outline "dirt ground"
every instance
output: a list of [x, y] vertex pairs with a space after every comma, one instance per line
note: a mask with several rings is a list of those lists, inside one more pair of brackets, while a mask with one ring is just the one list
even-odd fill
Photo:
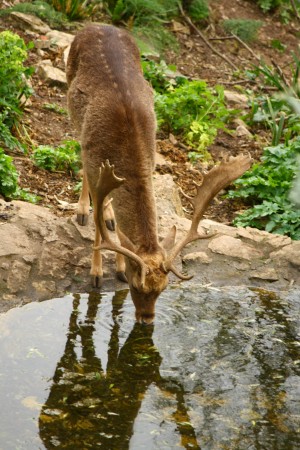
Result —
[[[181, 73], [191, 78], [205, 79], [210, 86], [220, 84], [229, 90], [242, 89], [257, 90], [258, 86], [243, 78], [243, 70], [257, 62], [258, 56], [268, 63], [275, 61], [285, 71], [292, 60], [291, 52], [298, 49], [300, 30], [300, 23], [295, 20], [284, 26], [276, 15], [264, 15], [254, 2], [243, 0], [231, 2], [227, 0], [210, 0], [211, 13], [209, 22], [203, 32], [211, 44], [222, 54], [231, 60], [240, 70], [237, 74], [225, 61], [212, 52], [192, 28], [182, 32], [175, 32], [181, 48], [177, 53], [169, 51], [165, 58], [167, 63], [174, 64]], [[45, 103], [55, 103], [66, 109], [66, 92], [56, 87], [49, 87], [42, 82], [37, 75], [33, 75], [32, 82], [34, 93], [26, 108], [22, 123], [25, 127], [31, 142], [38, 145], [43, 144], [57, 145], [66, 139], [77, 138], [68, 116], [44, 109]], [[19, 182], [20, 186], [41, 197], [40, 204], [51, 208], [59, 215], [74, 214], [73, 210], [64, 207], [60, 202], [76, 203], [79, 194], [73, 191], [78, 181], [71, 174], [61, 173], [51, 173], [34, 166], [28, 155], [13, 155], [15, 164], [20, 174]], [[166, 159], [168, 163], [158, 166], [160, 173], [171, 173], [177, 184], [188, 194], [193, 194], [194, 182], [201, 179], [200, 171], [204, 169], [199, 162], [194, 168], [188, 161], [187, 150], [181, 147], [178, 138], [176, 143], [160, 133], [156, 148]], [[263, 145], [267, 145], [269, 137], [265, 129], [250, 130], [255, 136], [254, 140], [220, 132], [215, 142], [209, 149], [215, 163], [226, 155], [235, 155], [241, 152], [249, 152], [255, 160], [259, 159]], [[250, 44], [250, 50], [233, 39], [215, 40], [225, 36], [220, 22], [229, 18], [246, 18], [264, 21], [258, 35], [258, 39]], [[223, 199], [220, 195], [213, 202], [204, 216], [223, 223], [230, 224], [236, 213], [246, 207], [241, 202]], [[276, 38], [287, 47], [283, 53], [273, 48], [271, 42]], [[29, 64], [34, 66], [41, 58], [34, 48], [30, 53]], [[51, 49], [44, 57], [57, 61], [59, 56]], [[16, 27], [11, 30], [18, 33], [28, 42], [31, 38]], [[6, 19], [0, 18], [0, 31], [7, 28]], [[184, 197], [181, 197], [188, 217], [190, 213], [189, 206]], [[170, 29], [174, 28], [174, 24], [170, 24]]]

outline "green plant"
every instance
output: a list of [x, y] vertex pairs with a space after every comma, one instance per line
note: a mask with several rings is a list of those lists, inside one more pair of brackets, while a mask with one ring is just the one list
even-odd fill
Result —
[[75, 173], [79, 170], [80, 164], [80, 145], [77, 141], [73, 140], [68, 140], [70, 141], [65, 141], [59, 146], [55, 148], [50, 146], [44, 145], [39, 146], [35, 149], [34, 149], [31, 157], [37, 166], [46, 170], [53, 171], [67, 171]]
[[147, 46], [159, 52], [163, 52], [166, 47], [178, 48], [178, 44], [173, 34], [162, 25], [178, 12], [178, 5], [177, 0], [110, 0], [106, 2], [108, 11], [111, 16], [113, 23], [126, 22], [134, 35], [138, 41], [146, 41]]
[[12, 149], [16, 146], [22, 148], [21, 144], [18, 141], [12, 134], [12, 130], [18, 126], [22, 113], [22, 106], [26, 100], [32, 93], [32, 88], [28, 85], [27, 80], [33, 72], [33, 68], [24, 67], [23, 63], [27, 58], [27, 50], [33, 47], [30, 45], [26, 46], [22, 38], [15, 34], [9, 31], [4, 31], [0, 33], [0, 141], [8, 147]]
[[257, 32], [263, 23], [257, 20], [243, 19], [229, 19], [223, 21], [223, 26], [226, 32], [233, 34], [237, 36], [245, 42], [249, 42], [255, 40], [257, 36]]
[[44, 109], [55, 112], [62, 115], [67, 115], [68, 113], [68, 111], [64, 108], [55, 103], [44, 103], [43, 106]]
[[288, 145], [282, 144], [272, 147], [265, 148], [263, 154], [261, 163], [257, 163], [239, 179], [235, 182], [236, 190], [229, 191], [228, 198], [241, 198], [246, 199], [253, 206], [236, 218], [234, 224], [238, 226], [251, 226], [271, 232], [288, 235], [295, 239], [300, 239], [300, 212], [290, 200], [289, 194], [297, 171], [296, 157], [300, 154], [300, 138], [296, 138]]
[[[206, 148], [214, 141], [218, 129], [226, 129], [225, 124], [229, 117], [235, 113], [235, 111], [230, 112], [225, 106], [224, 101], [224, 92], [222, 87], [216, 86], [214, 90], [208, 87], [204, 81], [190, 81], [184, 80], [181, 84], [163, 94], [156, 94], [155, 99], [155, 105], [157, 116], [158, 125], [161, 129], [174, 132], [175, 134], [180, 135], [183, 140], [201, 155]], [[190, 155], [195, 160], [195, 152]]]
[[4, 151], [0, 146], [0, 194], [7, 198], [11, 198], [16, 191], [18, 186], [18, 174], [16, 169], [12, 161], [12, 158], [4, 153]]
[[282, 4], [283, 4], [283, 1], [281, 0], [256, 0], [256, 2], [263, 11], [265, 12], [276, 9], [276, 8]]
[[49, 2], [53, 7], [57, 11], [67, 16], [69, 20], [79, 20], [84, 19], [90, 17], [93, 13], [95, 8], [93, 4], [91, 4], [89, 0], [49, 0]]
[[290, 77], [286, 77], [281, 71], [279, 67], [268, 67], [265, 63], [261, 62], [260, 66], [256, 66], [247, 74], [253, 79], [260, 77], [260, 86], [271, 86], [277, 89], [278, 93], [271, 97], [263, 93], [255, 98], [252, 103], [252, 109], [248, 119], [252, 122], [260, 122], [264, 123], [271, 129], [272, 135], [272, 145], [276, 145], [283, 139], [287, 142], [295, 136], [300, 134], [300, 91], [298, 82], [298, 78], [300, 73], [300, 60], [294, 55], [294, 61], [291, 67], [291, 73]]
[[151, 84], [154, 90], [158, 93], [164, 94], [172, 85], [176, 85], [178, 81], [178, 78], [175, 78], [174, 75], [176, 71], [176, 66], [172, 65], [167, 65], [163, 59], [158, 63], [143, 57], [141, 62], [143, 70], [144, 76]]
[[188, 8], [188, 12], [192, 19], [196, 21], [200, 21], [208, 18], [209, 16], [209, 9], [207, 0], [193, 0]]
[[9, 199], [19, 199], [33, 203], [36, 203], [40, 198], [35, 195], [30, 193], [25, 189], [21, 189], [18, 185], [18, 173], [12, 161], [11, 157], [5, 154], [4, 150], [0, 146], [0, 193], [4, 198]]
[[38, 1], [29, 2], [17, 3], [11, 7], [4, 9], [0, 11], [0, 16], [8, 14], [13, 11], [21, 12], [27, 14], [32, 14], [38, 17], [42, 20], [47, 22], [51, 27], [60, 27], [65, 24], [67, 19], [65, 15], [55, 10], [50, 4], [45, 1], [41, 1], [37, 0]]

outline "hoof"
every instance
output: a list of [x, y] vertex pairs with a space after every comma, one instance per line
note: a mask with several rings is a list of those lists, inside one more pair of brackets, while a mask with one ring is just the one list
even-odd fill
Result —
[[107, 229], [111, 231], [115, 231], [115, 224], [114, 220], [107, 220], [105, 221]]
[[84, 214], [77, 214], [77, 220], [78, 224], [82, 226], [86, 226], [88, 222], [88, 215]]
[[95, 288], [101, 288], [103, 283], [103, 277], [101, 276], [92, 276], [92, 287]]
[[121, 271], [120, 271], [116, 273], [117, 278], [121, 281], [128, 283], [127, 276], [126, 278], [125, 272]]

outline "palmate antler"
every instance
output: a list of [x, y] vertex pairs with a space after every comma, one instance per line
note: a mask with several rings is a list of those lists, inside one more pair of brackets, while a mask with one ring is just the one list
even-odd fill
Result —
[[220, 191], [233, 181], [241, 176], [244, 172], [250, 168], [252, 161], [250, 155], [238, 155], [240, 156], [230, 158], [221, 162], [221, 164], [212, 168], [207, 174], [203, 175], [203, 181], [201, 185], [197, 187], [197, 193], [195, 197], [188, 199], [193, 206], [194, 212], [190, 229], [186, 236], [180, 241], [176, 243], [168, 253], [168, 257], [164, 264], [165, 271], [171, 271], [181, 279], [188, 279], [185, 276], [178, 274], [172, 263], [181, 250], [189, 243], [199, 239], [211, 238], [215, 234], [199, 234], [198, 230], [198, 226], [210, 202], [216, 195]]
[[125, 179], [117, 177], [114, 172], [114, 166], [110, 164], [107, 159], [104, 164], [102, 163], [99, 170], [99, 177], [97, 187], [97, 216], [96, 218], [102, 240], [100, 247], [94, 247], [94, 250], [98, 250], [105, 249], [120, 253], [136, 262], [141, 269], [141, 285], [143, 286], [145, 282], [145, 279], [148, 268], [141, 258], [133, 252], [124, 247], [113, 242], [110, 238], [105, 224], [103, 212], [105, 207], [104, 202], [107, 195], [113, 190], [119, 187], [124, 183]]

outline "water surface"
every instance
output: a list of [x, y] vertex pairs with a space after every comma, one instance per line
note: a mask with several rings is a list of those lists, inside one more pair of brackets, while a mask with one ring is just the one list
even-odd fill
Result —
[[114, 293], [73, 295], [40, 303], [32, 303], [0, 315], [0, 450], [70, 449], [79, 450], [102, 448], [108, 450], [205, 449], [262, 449], [295, 450], [300, 448], [300, 294], [297, 289], [279, 294], [258, 289], [236, 288], [217, 288], [194, 286], [165, 291], [158, 300], [156, 325], [146, 327], [134, 323], [134, 308], [127, 289]]

